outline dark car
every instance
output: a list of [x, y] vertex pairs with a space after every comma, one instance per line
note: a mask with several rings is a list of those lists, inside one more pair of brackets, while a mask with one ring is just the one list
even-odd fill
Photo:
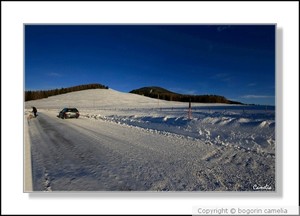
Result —
[[58, 117], [63, 119], [68, 118], [78, 118], [80, 114], [79, 115], [79, 111], [75, 108], [65, 108], [59, 112]]

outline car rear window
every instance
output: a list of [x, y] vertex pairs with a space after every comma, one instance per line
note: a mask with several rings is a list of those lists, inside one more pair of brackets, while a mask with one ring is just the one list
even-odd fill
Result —
[[79, 111], [75, 108], [70, 108], [72, 109], [68, 109], [68, 112], [77, 112]]

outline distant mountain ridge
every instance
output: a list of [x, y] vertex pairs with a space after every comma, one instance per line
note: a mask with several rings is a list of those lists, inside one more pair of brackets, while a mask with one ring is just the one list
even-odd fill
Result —
[[132, 93], [154, 98], [170, 101], [174, 101], [187, 102], [192, 101], [190, 102], [209, 103], [216, 103], [235, 104], [242, 104], [241, 102], [233, 101], [229, 100], [223, 96], [215, 95], [188, 95], [176, 93], [168, 90], [161, 87], [153, 86], [149, 86], [151, 87], [144, 87], [130, 91], [129, 93]]

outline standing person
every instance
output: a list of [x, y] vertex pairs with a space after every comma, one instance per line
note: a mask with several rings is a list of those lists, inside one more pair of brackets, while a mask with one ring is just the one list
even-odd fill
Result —
[[36, 107], [32, 107], [33, 110], [31, 111], [34, 113], [34, 117], [37, 117], [37, 111]]

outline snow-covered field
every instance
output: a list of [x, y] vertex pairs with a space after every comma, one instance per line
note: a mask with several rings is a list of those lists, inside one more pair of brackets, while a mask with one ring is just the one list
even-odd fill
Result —
[[[188, 103], [172, 102], [148, 98], [143, 96], [109, 90], [96, 89], [70, 93], [25, 103], [25, 116], [29, 115], [32, 106], [37, 107], [39, 116], [24, 122], [29, 132], [24, 135], [30, 137], [31, 155], [33, 186], [34, 191], [48, 190], [57, 191], [168, 191], [275, 191], [275, 112], [274, 107], [244, 106], [217, 104], [192, 104], [192, 111], [190, 119], [188, 115]], [[69, 119], [63, 120], [55, 117], [63, 107], [75, 107], [79, 109], [81, 115], [79, 119]]]

